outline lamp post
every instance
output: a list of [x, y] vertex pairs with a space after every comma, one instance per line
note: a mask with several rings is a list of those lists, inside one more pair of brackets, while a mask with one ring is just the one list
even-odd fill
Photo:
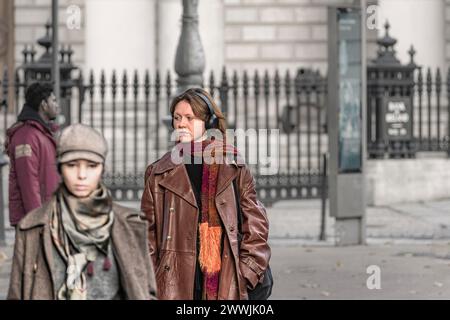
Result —
[[[205, 68], [205, 56], [199, 33], [198, 26], [199, 17], [198, 14], [198, 4], [199, 0], [182, 0], [183, 11], [182, 18], [182, 28], [176, 52], [175, 63], [175, 70], [177, 74], [177, 88], [176, 93], [177, 95], [192, 87], [203, 87], [203, 75]], [[169, 142], [170, 140], [170, 133], [172, 132], [171, 121], [172, 123], [171, 114], [163, 117], [162, 121], [169, 131]]]
[[177, 93], [180, 93], [191, 87], [201, 87], [203, 83], [203, 73], [205, 69], [205, 56], [199, 33], [198, 26], [199, 17], [198, 14], [198, 4], [199, 0], [183, 0], [182, 3], [183, 7], [182, 24], [182, 28], [177, 48], [175, 62], [175, 70], [178, 76], [177, 81]]

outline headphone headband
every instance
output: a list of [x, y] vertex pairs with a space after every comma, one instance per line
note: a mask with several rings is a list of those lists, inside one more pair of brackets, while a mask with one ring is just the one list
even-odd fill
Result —
[[216, 124], [217, 120], [217, 116], [216, 116], [213, 108], [208, 97], [201, 92], [197, 89], [194, 89], [193, 92], [204, 101], [208, 108], [211, 116], [207, 124], [207, 129], [213, 128], [217, 126]]

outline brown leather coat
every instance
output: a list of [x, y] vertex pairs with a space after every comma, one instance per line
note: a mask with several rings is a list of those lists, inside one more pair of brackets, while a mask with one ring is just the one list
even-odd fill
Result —
[[[170, 152], [147, 168], [145, 178], [146, 183], [140, 209], [146, 214], [149, 224], [149, 247], [154, 264], [159, 299], [193, 299], [195, 277], [198, 221], [199, 210], [191, 184], [184, 164], [174, 164], [171, 159]], [[219, 170], [215, 203], [220, 217], [223, 223], [225, 236], [219, 285], [218, 299], [235, 300], [247, 299], [247, 286], [252, 288], [260, 281], [269, 262], [271, 253], [268, 244], [268, 221], [265, 209], [256, 197], [255, 183], [250, 171], [245, 165], [229, 164], [221, 164]], [[240, 205], [243, 216], [242, 229], [243, 237], [240, 250], [238, 247], [237, 231], [237, 209], [232, 181], [235, 177], [240, 194]]]
[[[53, 244], [51, 240], [49, 214], [53, 205], [52, 202], [57, 200], [53, 197], [40, 208], [34, 210], [19, 222], [16, 236], [8, 299], [35, 300], [55, 300], [56, 294], [53, 284], [53, 272], [51, 266], [53, 266]], [[113, 251], [118, 264], [122, 288], [125, 294], [125, 298], [133, 300], [148, 299], [155, 299], [156, 286], [152, 264], [148, 256], [147, 231], [146, 221], [140, 218], [139, 214], [130, 209], [114, 204], [113, 209], [115, 217], [111, 232]]]

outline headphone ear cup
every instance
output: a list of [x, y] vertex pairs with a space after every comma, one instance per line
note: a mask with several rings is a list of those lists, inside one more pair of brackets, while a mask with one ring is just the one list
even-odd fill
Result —
[[218, 119], [216, 115], [214, 113], [205, 124], [205, 128], [208, 130], [209, 129], [218, 128]]

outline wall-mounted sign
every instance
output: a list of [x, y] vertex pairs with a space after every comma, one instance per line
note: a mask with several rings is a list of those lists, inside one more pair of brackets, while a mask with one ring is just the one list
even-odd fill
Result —
[[410, 98], [406, 97], [385, 97], [383, 100], [383, 110], [384, 138], [386, 141], [407, 140], [412, 140], [411, 104]]

